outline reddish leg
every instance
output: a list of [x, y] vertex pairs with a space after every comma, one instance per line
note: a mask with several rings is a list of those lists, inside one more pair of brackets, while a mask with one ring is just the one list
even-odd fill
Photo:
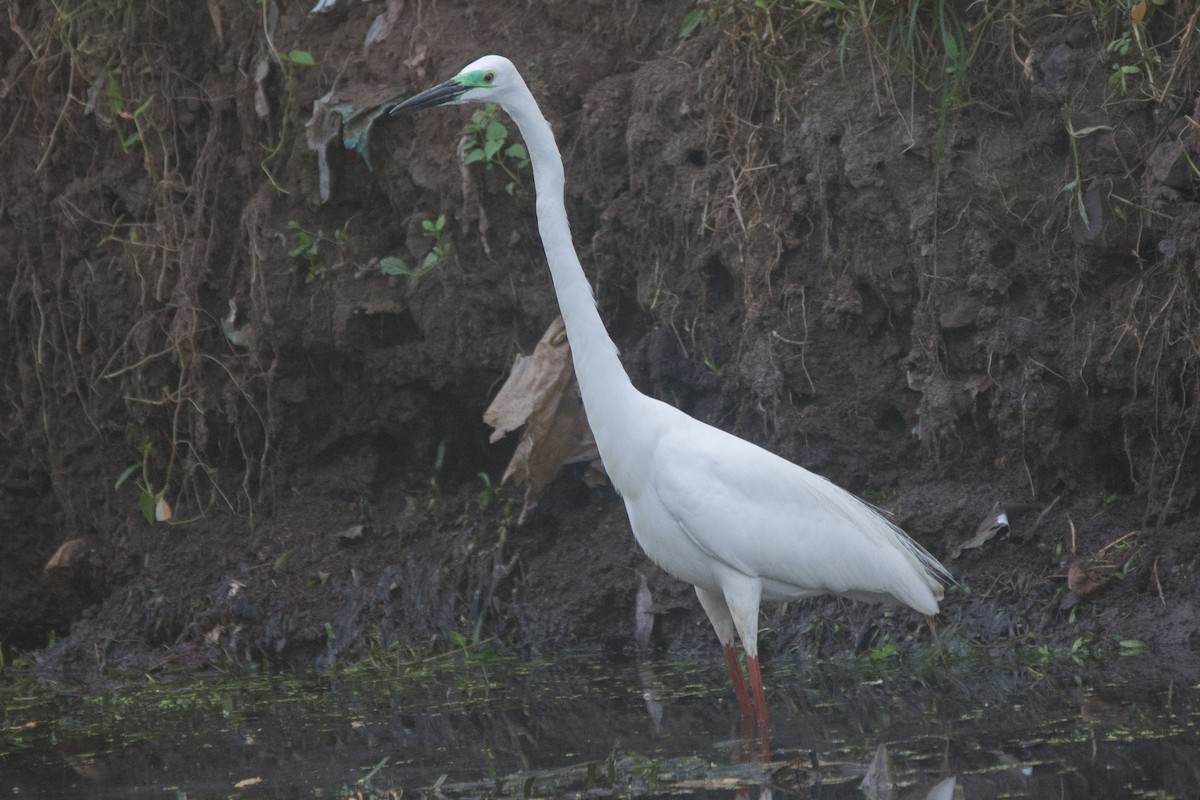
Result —
[[744, 722], [754, 719], [755, 715], [745, 680], [742, 666], [738, 657], [736, 646], [732, 644], [722, 646], [728, 670], [740, 711]]
[[759, 658], [755, 655], [747, 657], [747, 664], [756, 712], [756, 719], [758, 727], [758, 736], [763, 748], [767, 747], [769, 732], [768, 715], [760, 670]]

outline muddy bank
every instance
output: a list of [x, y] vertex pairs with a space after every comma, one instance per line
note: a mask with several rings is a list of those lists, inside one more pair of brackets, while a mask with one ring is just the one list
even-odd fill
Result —
[[[890, 50], [885, 36], [903, 21], [709, 5], [691, 36], [679, 37], [691, 3], [494, 5], [484, 19], [475, 5], [340, 4], [324, 16], [297, 5], [132, 6], [78, 1], [57, 12], [31, 4], [13, 9], [3, 40], [4, 188], [0, 202], [4, 395], [0, 420], [0, 635], [7, 650], [35, 652], [47, 676], [88, 679], [120, 666], [259, 662], [325, 665], [378, 645], [422, 649], [493, 637], [520, 650], [585, 646], [620, 655], [634, 650], [634, 597], [644, 574], [656, 603], [655, 647], [709, 647], [713, 637], [689, 589], [656, 571], [635, 548], [618, 498], [569, 465], [520, 527], [520, 490], [496, 487], [514, 444], [489, 445], [482, 414], [517, 352], [529, 352], [557, 312], [534, 223], [531, 174], [463, 165], [457, 149], [470, 109], [375, 122], [363, 157], [332, 142], [325, 203], [310, 122], [318, 99], [360, 107], [443, 80], [476, 54], [501, 50], [521, 66], [560, 138], [575, 242], [635, 384], [704, 420], [766, 446], [886, 508], [961, 580], [944, 613], [946, 636], [996, 652], [1079, 639], [1106, 653], [1124, 638], [1188, 652], [1195, 642], [1198, 472], [1191, 434], [1200, 408], [1199, 164], [1197, 21], [1178, 5], [1156, 6], [1143, 22], [1053, 3], [1020, 20], [985, 3], [958, 10], [948, 31]], [[843, 603], [767, 611], [767, 655], [911, 643], [920, 620]], [[957, 550], [1001, 510], [1012, 524], [980, 547]], [[1123, 36], [1144, 44], [1122, 54], [1108, 46]], [[421, 224], [446, 217], [439, 237]], [[56, 550], [80, 542], [49, 570]]]

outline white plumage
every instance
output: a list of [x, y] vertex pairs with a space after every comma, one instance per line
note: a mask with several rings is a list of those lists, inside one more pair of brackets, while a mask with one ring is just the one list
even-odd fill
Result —
[[[759, 603], [833, 594], [860, 600], [902, 603], [925, 615], [937, 614], [948, 573], [938, 561], [872, 507], [823, 478], [742, 439], [701, 422], [634, 389], [604, 327], [572, 242], [563, 199], [564, 171], [553, 133], [513, 63], [494, 54], [473, 62], [452, 79], [406, 100], [392, 110], [425, 108], [449, 103], [494, 102], [507, 111], [523, 135], [534, 168], [539, 228], [571, 348], [582, 399], [604, 466], [625, 504], [636, 540], [650, 557], [672, 575], [693, 585], [722, 645], [744, 720], [754, 721], [765, 741], [767, 718], [757, 653]], [[753, 699], [735, 650], [735, 633], [743, 642]]]

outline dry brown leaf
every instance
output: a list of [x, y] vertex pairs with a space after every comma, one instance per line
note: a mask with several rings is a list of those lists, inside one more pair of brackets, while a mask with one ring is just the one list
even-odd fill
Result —
[[82, 561], [91, 549], [84, 538], [74, 538], [63, 543], [56, 551], [44, 566], [44, 572], [48, 572], [72, 568]]
[[565, 464], [599, 459], [574, 379], [570, 350], [561, 316], [549, 326], [531, 356], [518, 356], [506, 381], [484, 414], [484, 421], [495, 429], [490, 439], [493, 443], [508, 433], [524, 426], [519, 443], [501, 481], [513, 479], [515, 483], [526, 487], [524, 503], [518, 524], [522, 523], [542, 490], [558, 473]]
[[1068, 587], [1079, 599], [1084, 599], [1104, 588], [1107, 584], [1107, 577], [1097, 569], [1090, 568], [1085, 559], [1080, 558], [1071, 562], [1068, 568]]
[[558, 317], [545, 332], [531, 356], [518, 355], [505, 382], [484, 414], [484, 421], [495, 429], [489, 440], [494, 443], [507, 434], [525, 424], [537, 409], [544, 406], [548, 396], [557, 397], [570, 373], [571, 361], [562, 318]]
[[223, 46], [224, 44], [222, 18], [222, 11], [220, 7], [219, 0], [207, 0], [207, 8], [217, 36], [219, 44]]

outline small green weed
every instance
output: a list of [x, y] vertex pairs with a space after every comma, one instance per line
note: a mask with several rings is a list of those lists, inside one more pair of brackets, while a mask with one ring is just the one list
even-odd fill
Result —
[[309, 51], [293, 49], [286, 53], [278, 53], [281, 62], [303, 66], [315, 66], [316, 62], [312, 55]]
[[387, 256], [379, 260], [379, 268], [385, 275], [419, 277], [431, 271], [446, 261], [453, 251], [453, 245], [446, 237], [446, 228], [447, 220], [445, 214], [441, 214], [435, 219], [422, 220], [421, 226], [425, 237], [430, 241], [431, 247], [422, 259], [420, 264], [415, 270], [402, 257], [395, 255]]
[[1133, 639], [1123, 639], [1118, 642], [1119, 651], [1119, 655], [1123, 657], [1142, 655], [1148, 651], [1148, 647], [1144, 641]]
[[1119, 500], [1118, 494], [1110, 493], [1105, 496], [1101, 501], [1097, 510], [1092, 516], [1093, 519], [1102, 516], [1115, 508]]
[[260, 145], [265, 153], [260, 163], [261, 168], [274, 188], [281, 194], [289, 193], [275, 178], [270, 168], [271, 163], [284, 149], [289, 132], [292, 105], [294, 101], [293, 82], [293, 71], [295, 67], [312, 67], [316, 65], [316, 60], [310, 51], [293, 48], [285, 52], [276, 49], [272, 33], [271, 9], [274, 5], [266, 0], [257, 0], [261, 10], [261, 25], [265, 40], [283, 75], [284, 99], [280, 115], [279, 134], [277, 140], [273, 143]]
[[[119, 66], [109, 71], [106, 82], [106, 93], [108, 101], [108, 108], [123, 151], [128, 154], [137, 146], [141, 144], [143, 139], [142, 129], [144, 112], [151, 106], [155, 99], [153, 95], [132, 111], [128, 110], [120, 81], [123, 71]], [[133, 130], [127, 132], [125, 126], [128, 122], [133, 124]]]
[[489, 103], [476, 111], [464, 130], [463, 164], [483, 163], [489, 171], [498, 166], [509, 179], [505, 185], [505, 191], [510, 195], [524, 194], [519, 175], [529, 167], [530, 161], [526, 147], [518, 142], [508, 143], [509, 132], [507, 127], [497, 119], [498, 107]]
[[500, 545], [505, 544], [514, 525], [514, 511], [517, 505], [517, 498], [510, 493], [505, 491], [503, 485], [495, 483], [486, 472], [481, 472], [477, 474], [483, 483], [483, 487], [477, 496], [480, 510], [485, 511], [495, 503], [500, 502], [501, 517], [497, 525], [497, 540]]
[[1108, 85], [1114, 88], [1119, 87], [1122, 95], [1127, 94], [1129, 89], [1129, 81], [1143, 74], [1150, 84], [1154, 84], [1154, 71], [1163, 61], [1151, 42], [1146, 27], [1146, 18], [1151, 6], [1164, 6], [1168, 0], [1140, 0], [1136, 2], [1121, 2], [1117, 12], [1128, 21], [1129, 27], [1114, 38], [1107, 46], [1106, 50], [1114, 59]]
[[172, 517], [170, 506], [165, 498], [166, 486], [155, 492], [149, 473], [149, 463], [153, 448], [148, 442], [137, 448], [141, 459], [127, 466], [118, 477], [114, 485], [114, 490], [119, 489], [131, 476], [140, 471], [141, 476], [137, 483], [139, 491], [138, 506], [146, 520], [152, 524], [156, 521], [170, 521]]
[[429, 485], [430, 489], [435, 496], [440, 496], [441, 492], [441, 485], [440, 481], [445, 466], [446, 454], [446, 440], [442, 439], [439, 443], [436, 450], [432, 473], [429, 479]]
[[712, 374], [719, 377], [721, 373], [721, 370], [710, 350], [705, 346], [702, 353], [702, 358], [705, 365], [710, 372]]
[[1084, 137], [1102, 131], [1112, 131], [1111, 126], [1103, 125], [1096, 125], [1076, 130], [1073, 125], [1069, 111], [1064, 110], [1066, 128], [1069, 135], [1070, 150], [1072, 159], [1073, 177], [1060, 190], [1059, 194], [1067, 194], [1070, 198], [1073, 211], [1078, 214], [1086, 229], [1091, 229], [1092, 225], [1085, 203], [1084, 191], [1085, 179], [1082, 172], [1078, 141]]
[[296, 244], [288, 250], [289, 257], [302, 261], [306, 265], [305, 283], [311, 283], [324, 275], [325, 271], [337, 267], [340, 263], [327, 264], [322, 254], [331, 245], [336, 248], [344, 244], [348, 237], [348, 230], [344, 227], [340, 229], [330, 238], [319, 228], [315, 231], [305, 228], [297, 220], [290, 220], [287, 224], [288, 229], [295, 232]]

